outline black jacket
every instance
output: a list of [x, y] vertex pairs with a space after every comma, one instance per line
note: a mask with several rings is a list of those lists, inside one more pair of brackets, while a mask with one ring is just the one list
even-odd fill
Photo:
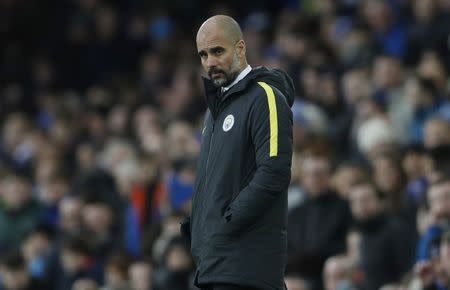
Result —
[[199, 286], [211, 283], [227, 283], [264, 289], [284, 290], [283, 276], [286, 261], [287, 241], [286, 237], [287, 217], [287, 191], [291, 174], [292, 142], [292, 114], [290, 107], [293, 102], [294, 92], [292, 80], [282, 71], [260, 67], [254, 69], [244, 78], [223, 94], [220, 89], [214, 87], [210, 80], [204, 79], [208, 108], [205, 120], [192, 205], [191, 226], [191, 251], [197, 267], [195, 283]]
[[312, 280], [314, 288], [322, 289], [321, 282], [323, 267], [326, 260], [331, 256], [345, 252], [347, 232], [351, 224], [351, 214], [347, 202], [339, 198], [335, 192], [329, 191], [313, 198], [309, 198], [297, 208], [293, 209], [289, 216], [288, 233], [288, 238], [289, 257], [288, 266], [290, 271], [298, 272], [306, 278]]
[[361, 248], [361, 265], [365, 274], [364, 289], [369, 290], [377, 290], [383, 285], [399, 281], [406, 272], [413, 266], [414, 254], [414, 245], [410, 238], [406, 225], [400, 221], [384, 214], [374, 217], [367, 221], [357, 223], [357, 227], [361, 230], [362, 235]]

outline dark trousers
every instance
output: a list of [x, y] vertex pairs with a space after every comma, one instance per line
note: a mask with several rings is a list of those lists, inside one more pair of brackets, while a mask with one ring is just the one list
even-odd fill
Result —
[[250, 287], [236, 285], [228, 284], [214, 284], [209, 287], [204, 289], [207, 290], [258, 290], [258, 289]]

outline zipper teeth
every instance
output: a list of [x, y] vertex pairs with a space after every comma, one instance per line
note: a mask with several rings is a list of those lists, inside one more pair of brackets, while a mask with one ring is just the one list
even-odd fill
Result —
[[[208, 174], [207, 176], [209, 162], [213, 139], [214, 135], [215, 121], [214, 118], [212, 124], [212, 129], [210, 141], [208, 147], [208, 152], [206, 164], [204, 172], [205, 176], [205, 180], [204, 181], [200, 192], [203, 193], [206, 187], [208, 180]], [[200, 209], [203, 209], [206, 201], [206, 199], [203, 195]], [[200, 223], [202, 222], [200, 221], [199, 221]]]
[[210, 140], [209, 145], [207, 158], [205, 170], [205, 185], [203, 186], [206, 186], [208, 181], [208, 177], [207, 172], [208, 174], [208, 168], [211, 152], [211, 150], [214, 138], [215, 125], [215, 121], [213, 119], [212, 128], [211, 136]]

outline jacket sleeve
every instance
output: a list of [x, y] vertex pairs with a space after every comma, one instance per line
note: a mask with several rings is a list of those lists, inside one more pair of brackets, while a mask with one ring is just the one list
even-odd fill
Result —
[[245, 228], [261, 215], [272, 203], [280, 194], [286, 194], [290, 182], [291, 174], [292, 150], [292, 112], [284, 96], [277, 90], [263, 82], [259, 82], [260, 89], [260, 93], [253, 105], [249, 117], [249, 130], [255, 151], [256, 163], [256, 170], [253, 177], [247, 186], [242, 189], [227, 209], [224, 216], [227, 224], [232, 232]]
[[429, 260], [433, 249], [434, 244], [436, 243], [442, 234], [442, 230], [439, 226], [435, 225], [431, 225], [426, 231], [425, 233], [420, 239], [418, 243], [416, 254], [416, 262], [424, 260]]

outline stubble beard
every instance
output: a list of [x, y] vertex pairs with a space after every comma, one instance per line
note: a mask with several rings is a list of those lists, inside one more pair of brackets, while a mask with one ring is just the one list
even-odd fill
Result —
[[[222, 70], [214, 70], [209, 72], [210, 77], [216, 87], [225, 87], [231, 84], [237, 77], [240, 71], [240, 65], [238, 57], [236, 51], [233, 55], [233, 59], [230, 68], [229, 72], [226, 72]], [[210, 76], [216, 72], [219, 72], [225, 75], [221, 78], [214, 79]]]

